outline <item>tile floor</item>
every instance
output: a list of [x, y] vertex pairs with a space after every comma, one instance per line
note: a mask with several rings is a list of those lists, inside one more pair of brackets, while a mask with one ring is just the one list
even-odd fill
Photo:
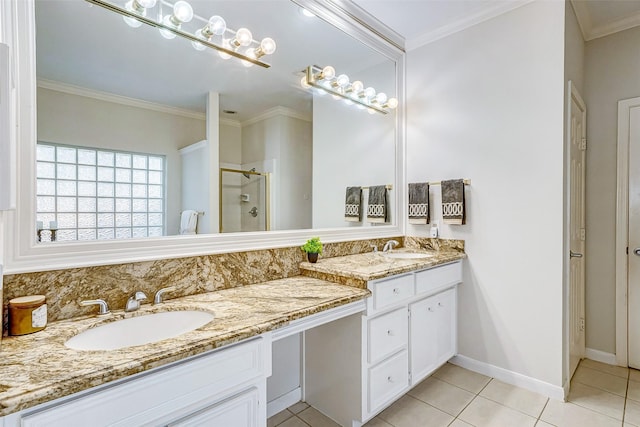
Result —
[[[640, 427], [640, 371], [608, 365], [585, 359], [580, 364], [573, 378], [569, 402], [560, 402], [470, 371], [451, 364], [445, 365], [369, 422], [366, 427], [523, 427], [610, 427]], [[273, 416], [268, 421], [268, 427], [337, 427], [336, 423], [305, 403], [301, 402]]]

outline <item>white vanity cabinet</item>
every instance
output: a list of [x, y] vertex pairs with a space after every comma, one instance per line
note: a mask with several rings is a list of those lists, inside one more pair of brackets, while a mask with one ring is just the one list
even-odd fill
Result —
[[358, 314], [309, 330], [305, 334], [305, 401], [345, 427], [359, 427], [384, 409], [456, 354], [457, 285], [462, 281], [462, 265], [460, 260], [449, 264], [369, 282], [368, 286], [373, 296], [367, 300], [367, 309], [364, 315]]
[[2, 426], [21, 427], [118, 426], [174, 426], [178, 427], [207, 426], [262, 427], [266, 425], [266, 378], [271, 372], [271, 334], [264, 334], [258, 338], [148, 371], [120, 381], [95, 388], [20, 412], [4, 417]]

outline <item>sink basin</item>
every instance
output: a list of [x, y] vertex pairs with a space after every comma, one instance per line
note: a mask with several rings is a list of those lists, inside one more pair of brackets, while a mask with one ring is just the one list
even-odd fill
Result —
[[214, 314], [202, 311], [169, 311], [128, 318], [116, 321], [87, 330], [71, 338], [65, 342], [65, 346], [78, 350], [112, 350], [151, 343], [174, 337], [196, 329], [208, 323], [214, 319]]
[[426, 253], [404, 252], [387, 252], [382, 254], [384, 257], [395, 259], [423, 259], [428, 258], [434, 255]]

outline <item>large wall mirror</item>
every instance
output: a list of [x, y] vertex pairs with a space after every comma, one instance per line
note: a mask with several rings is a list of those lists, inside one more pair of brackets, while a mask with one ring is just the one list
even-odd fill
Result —
[[[386, 115], [315, 88], [302, 87], [306, 68], [332, 66], [337, 75], [344, 74], [386, 96], [402, 98], [402, 52], [349, 22], [349, 11], [327, 2], [274, 0], [246, 1], [190, 0], [196, 18], [181, 28], [192, 33], [214, 15], [223, 17], [229, 29], [249, 28], [257, 41], [270, 36], [278, 46], [273, 54], [260, 58], [271, 67], [253, 65], [181, 37], [166, 39], [156, 28], [123, 19], [121, 15], [84, 0], [37, 0], [14, 3], [20, 17], [32, 24], [17, 22], [17, 38], [28, 38], [34, 43], [21, 45], [31, 62], [21, 59], [21, 99], [32, 95], [36, 105], [32, 112], [19, 118], [23, 124], [35, 117], [31, 131], [20, 134], [19, 212], [12, 221], [19, 245], [8, 245], [8, 269], [31, 270], [45, 255], [51, 264], [81, 265], [170, 256], [281, 245], [312, 232], [334, 238], [392, 235], [400, 230], [401, 172], [402, 110], [384, 108]], [[388, 185], [389, 222], [383, 225], [345, 221], [345, 187]], [[174, 3], [158, 0], [152, 12], [169, 14]], [[123, 0], [108, 0], [118, 7], [131, 7]], [[30, 70], [32, 79], [25, 83], [24, 70]]]

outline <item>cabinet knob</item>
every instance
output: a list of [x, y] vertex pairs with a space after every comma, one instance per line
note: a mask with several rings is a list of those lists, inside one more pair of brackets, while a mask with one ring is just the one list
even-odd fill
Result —
[[394, 288], [393, 291], [394, 294], [399, 294], [399, 288]]

